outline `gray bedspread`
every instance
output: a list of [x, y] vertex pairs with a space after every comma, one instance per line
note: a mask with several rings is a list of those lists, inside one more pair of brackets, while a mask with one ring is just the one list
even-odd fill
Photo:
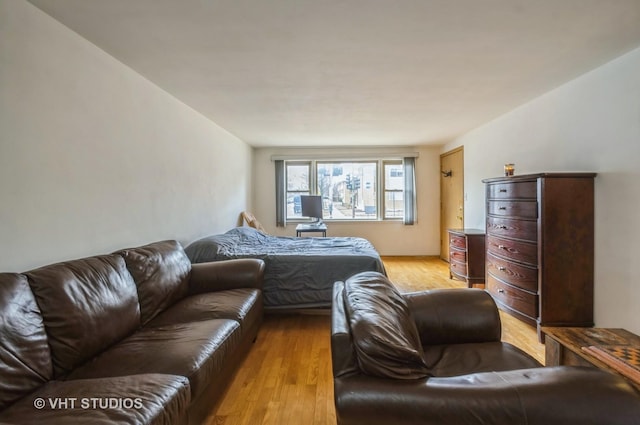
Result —
[[374, 271], [385, 273], [384, 266], [379, 255], [371, 243], [367, 239], [352, 237], [308, 237], [302, 238], [265, 235], [250, 227], [237, 227], [223, 234], [206, 237], [190, 244], [185, 250], [192, 263], [196, 263], [243, 258], [258, 258], [265, 261], [265, 278], [263, 291], [265, 308], [292, 308], [327, 307], [331, 304], [333, 282], [343, 281], [355, 274], [364, 271]]

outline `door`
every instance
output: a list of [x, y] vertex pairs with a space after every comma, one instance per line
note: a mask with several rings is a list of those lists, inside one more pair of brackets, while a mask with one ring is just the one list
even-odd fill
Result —
[[464, 228], [464, 170], [463, 147], [461, 147], [440, 155], [440, 168], [441, 210], [440, 214], [441, 232], [441, 250], [440, 257], [447, 262], [449, 261], [449, 242], [447, 230], [451, 228]]

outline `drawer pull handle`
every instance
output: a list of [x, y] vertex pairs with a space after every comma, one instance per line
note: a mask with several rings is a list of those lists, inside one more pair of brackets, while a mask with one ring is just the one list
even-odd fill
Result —
[[498, 208], [500, 209], [498, 210], [506, 210], [507, 208], [503, 206]]
[[499, 229], [507, 229], [507, 226], [505, 225], [500, 225], [496, 227]]
[[499, 189], [499, 192], [502, 193], [506, 193], [507, 191], [507, 189]]
[[498, 245], [498, 249], [505, 250], [509, 249], [505, 246], [503, 245], [502, 245]]
[[498, 289], [498, 293], [503, 294], [505, 292], [504, 289]]
[[496, 269], [499, 271], [505, 271], [506, 269], [506, 267], [503, 267], [501, 266]]

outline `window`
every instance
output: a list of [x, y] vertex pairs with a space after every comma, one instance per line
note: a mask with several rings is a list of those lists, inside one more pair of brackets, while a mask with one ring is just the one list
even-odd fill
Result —
[[369, 220], [377, 220], [377, 162], [316, 162], [316, 171], [317, 193], [323, 197], [324, 213], [324, 218], [345, 220], [346, 219]]
[[311, 167], [311, 162], [291, 162], [286, 164], [286, 188], [287, 218], [301, 218], [301, 206], [300, 195], [310, 195], [311, 180], [310, 179], [311, 175], [310, 171]]
[[400, 218], [404, 218], [404, 167], [402, 161], [383, 161], [384, 173], [384, 179], [383, 183], [384, 189], [384, 210], [383, 218], [387, 219]]
[[[405, 215], [407, 195], [405, 161], [400, 159], [390, 160], [377, 160], [347, 161], [312, 160], [308, 161], [280, 161], [284, 174], [284, 181], [281, 187], [287, 191], [280, 199], [286, 199], [286, 219], [302, 219], [300, 199], [300, 195], [321, 195], [323, 202], [323, 219], [346, 220], [393, 220], [406, 219]], [[413, 196], [412, 188], [409, 196]]]

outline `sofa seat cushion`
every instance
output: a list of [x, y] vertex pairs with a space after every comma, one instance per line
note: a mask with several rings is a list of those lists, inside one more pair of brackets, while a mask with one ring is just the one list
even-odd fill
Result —
[[429, 376], [429, 372], [423, 357], [423, 351], [416, 325], [406, 301], [385, 275], [375, 272], [365, 272], [354, 275], [344, 282], [344, 300], [358, 363], [362, 372], [375, 376], [397, 379], [417, 379]]
[[114, 255], [102, 255], [50, 265], [27, 272], [29, 283], [43, 317], [53, 360], [54, 374], [56, 378], [67, 373], [112, 345], [134, 332], [140, 325], [140, 313], [136, 286], [122, 257]]
[[26, 425], [87, 424], [97, 425], [126, 424], [147, 424], [160, 425], [187, 424], [187, 410], [191, 400], [188, 380], [181, 376], [150, 374], [109, 378], [68, 381], [51, 381], [33, 393], [21, 399], [10, 407], [0, 413], [0, 422]]
[[204, 389], [220, 372], [241, 342], [239, 325], [237, 321], [222, 319], [211, 320], [169, 325], [160, 327], [144, 328], [117, 344], [71, 373], [67, 379], [81, 379], [128, 375], [144, 373], [160, 373], [184, 376], [189, 379], [192, 398], [196, 398]]
[[249, 288], [236, 289], [212, 292], [190, 296], [180, 301], [159, 315], [147, 324], [147, 327], [163, 326], [180, 323], [191, 322], [214, 319], [231, 319], [239, 322], [242, 328], [249, 328], [261, 320], [262, 314], [262, 294], [260, 290]]
[[470, 373], [500, 371], [541, 367], [540, 363], [531, 356], [508, 343], [498, 342], [487, 342], [485, 343], [455, 344], [431, 346], [424, 346], [425, 359], [433, 376], [446, 377], [470, 374]]

